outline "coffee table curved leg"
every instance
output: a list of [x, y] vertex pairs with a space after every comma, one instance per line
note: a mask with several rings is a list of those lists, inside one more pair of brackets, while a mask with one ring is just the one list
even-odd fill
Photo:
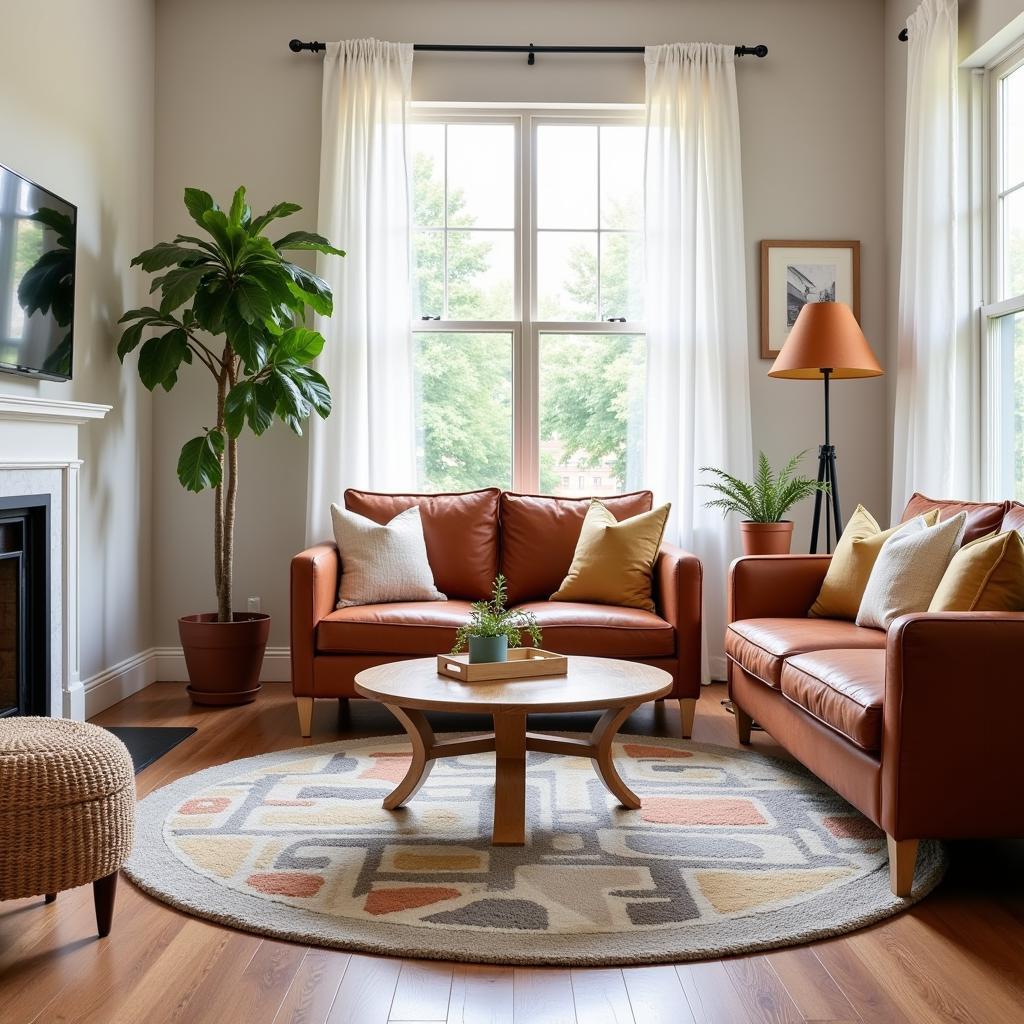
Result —
[[410, 800], [426, 781], [434, 765], [433, 752], [435, 737], [431, 726], [422, 712], [410, 709], [404, 709], [396, 705], [385, 705], [404, 727], [412, 744], [412, 760], [406, 775], [398, 785], [383, 801], [383, 809], [392, 810], [398, 808]]
[[621, 708], [615, 708], [605, 711], [591, 733], [591, 742], [595, 750], [591, 756], [596, 771], [607, 788], [622, 806], [631, 809], [639, 809], [642, 801], [624, 782], [618, 773], [612, 758], [612, 744], [619, 729], [626, 720], [639, 705], [634, 704]]

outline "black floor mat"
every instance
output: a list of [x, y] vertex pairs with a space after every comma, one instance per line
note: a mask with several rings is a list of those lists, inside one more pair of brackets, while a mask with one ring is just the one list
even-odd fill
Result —
[[127, 747], [132, 758], [135, 774], [138, 774], [184, 740], [197, 731], [195, 727], [104, 727], [122, 741]]

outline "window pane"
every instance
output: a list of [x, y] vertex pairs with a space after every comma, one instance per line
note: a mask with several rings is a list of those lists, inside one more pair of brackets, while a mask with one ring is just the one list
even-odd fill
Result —
[[602, 228], [640, 230], [642, 226], [644, 171], [644, 129], [639, 126], [601, 126], [600, 131], [600, 211]]
[[598, 227], [597, 165], [597, 127], [590, 125], [541, 125], [537, 132], [537, 226], [541, 228], [578, 228], [591, 229]]
[[1019, 189], [1002, 199], [1002, 245], [1003, 279], [1002, 298], [1024, 294], [1024, 189]]
[[514, 284], [514, 233], [510, 231], [449, 231], [448, 236], [448, 257], [447, 262], [448, 284], [448, 318], [477, 320], [500, 319], [508, 320], [514, 316], [513, 290]]
[[999, 493], [1006, 494], [1019, 501], [1024, 501], [1024, 311], [999, 317], [992, 325], [996, 356], [993, 362], [999, 406], [998, 415], [1000, 430], [994, 452], [989, 455], [996, 460]]
[[1006, 189], [1024, 181], [1024, 66], [1005, 77], [1002, 84], [1003, 118], [1002, 142], [1003, 148], [1003, 175], [1002, 188]]
[[537, 236], [537, 258], [536, 281], [538, 318], [542, 320], [596, 320], [598, 315], [597, 286], [597, 232], [562, 232], [538, 231]]
[[608, 232], [601, 234], [601, 319], [624, 317], [628, 320], [642, 320], [644, 316], [644, 258], [641, 235], [636, 233]]
[[515, 167], [514, 128], [509, 124], [483, 125], [477, 124], [449, 124], [448, 129], [448, 225], [452, 227], [514, 228]]
[[417, 399], [417, 445], [419, 488], [425, 491], [458, 491], [491, 486], [512, 487], [512, 336], [508, 333], [418, 333], [414, 334]]
[[418, 319], [424, 316], [439, 317], [444, 315], [444, 297], [443, 293], [444, 271], [444, 233], [440, 231], [413, 231], [413, 316]]
[[645, 340], [641, 335], [570, 335], [549, 333], [540, 335], [540, 484], [542, 492], [573, 496], [607, 495], [638, 488], [641, 479], [644, 396]]
[[419, 226], [444, 227], [444, 124], [411, 124], [408, 129], [408, 157], [411, 169], [412, 189], [413, 223]]

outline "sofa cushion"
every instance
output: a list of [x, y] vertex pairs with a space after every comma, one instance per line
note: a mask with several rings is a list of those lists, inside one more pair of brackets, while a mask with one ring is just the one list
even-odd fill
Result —
[[[905, 522], [934, 508], [938, 508], [940, 523], [962, 511], [967, 513], [966, 528], [961, 543], [965, 544], [989, 533], [999, 530], [1010, 505], [1008, 501], [987, 503], [959, 501], [943, 499], [933, 499], [916, 492], [911, 496], [900, 522]], [[1003, 529], [1014, 528], [1008, 526]]]
[[885, 687], [885, 667], [886, 653], [884, 649], [838, 649], [798, 655], [789, 659], [783, 667], [781, 677], [781, 693], [788, 699], [862, 749], [871, 752], [880, 751]]
[[884, 649], [886, 642], [886, 632], [860, 627], [846, 620], [781, 618], [762, 618], [736, 621], [730, 624], [726, 632], [726, 654], [737, 664], [746, 671], [774, 688], [780, 687], [783, 663], [791, 656], [814, 651], [848, 648]]
[[581, 603], [538, 601], [521, 604], [515, 609], [534, 614], [543, 630], [543, 648], [566, 654], [612, 657], [649, 657], [672, 656], [675, 650], [675, 636], [673, 627], [654, 613], [635, 608]]
[[1024, 533], [1024, 504], [1017, 502], [1012, 502], [1003, 520], [1000, 530], [1002, 532], [1013, 530]]
[[[571, 566], [584, 519], [591, 503], [592, 498], [567, 498], [503, 492], [500, 499], [501, 549], [501, 570], [508, 580], [508, 599], [511, 604], [548, 598], [559, 589]], [[619, 521], [652, 510], [653, 494], [649, 490], [627, 494], [600, 498], [602, 503]], [[445, 590], [435, 571], [435, 579], [440, 589]]]
[[353, 606], [337, 610], [324, 617], [317, 626], [317, 651], [325, 653], [372, 653], [417, 655], [426, 656], [445, 653], [452, 649], [458, 627], [466, 622], [470, 614], [470, 603], [462, 600], [450, 600], [446, 602], [411, 602]]
[[472, 492], [444, 494], [387, 494], [348, 489], [344, 495], [346, 508], [383, 525], [408, 508], [418, 506], [420, 510], [425, 544], [436, 587], [450, 598], [481, 600], [489, 597], [493, 580], [498, 571], [498, 499], [501, 492], [496, 487]]

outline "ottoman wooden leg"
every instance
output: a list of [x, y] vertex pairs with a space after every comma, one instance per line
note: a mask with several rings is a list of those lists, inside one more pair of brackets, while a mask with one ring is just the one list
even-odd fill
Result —
[[46, 893], [45, 896], [45, 903], [50, 904], [56, 901], [57, 893]]
[[93, 882], [95, 912], [99, 937], [106, 937], [110, 932], [115, 901], [118, 872], [116, 871], [111, 874]]

